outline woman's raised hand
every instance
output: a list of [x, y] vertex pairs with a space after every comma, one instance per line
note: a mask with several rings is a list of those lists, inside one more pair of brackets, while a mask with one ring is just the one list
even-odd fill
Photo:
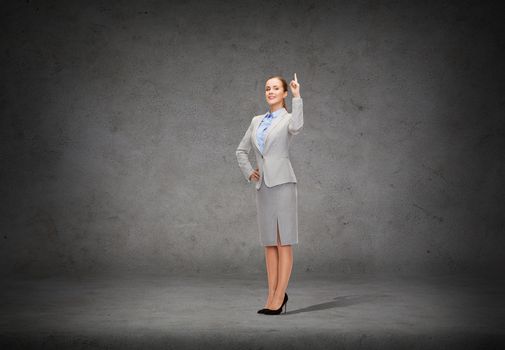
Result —
[[294, 81], [293, 79], [290, 83], [290, 86], [293, 97], [301, 97], [300, 94], [300, 85], [298, 82], [297, 77], [295, 72], [294, 74]]

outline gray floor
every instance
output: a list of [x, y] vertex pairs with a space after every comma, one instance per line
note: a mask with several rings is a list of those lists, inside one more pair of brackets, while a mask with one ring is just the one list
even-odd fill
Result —
[[275, 349], [282, 348], [299, 349], [317, 348], [404, 349], [464, 349], [505, 348], [505, 283], [497, 277], [465, 274], [424, 277], [317, 276], [312, 274], [292, 276], [288, 289], [287, 313], [277, 316], [257, 315], [256, 310], [262, 307], [266, 293], [266, 280], [264, 275], [254, 276], [233, 275], [172, 277], [166, 276], [110, 276], [78, 278], [4, 279], [1, 291], [0, 323], [2, 348], [110, 348], [124, 349], [129, 348], [196, 348]]

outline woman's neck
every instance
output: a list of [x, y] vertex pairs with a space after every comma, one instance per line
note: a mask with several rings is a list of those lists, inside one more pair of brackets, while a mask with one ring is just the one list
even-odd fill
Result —
[[270, 113], [273, 113], [283, 108], [283, 105], [279, 105], [281, 106], [271, 106], [270, 109]]

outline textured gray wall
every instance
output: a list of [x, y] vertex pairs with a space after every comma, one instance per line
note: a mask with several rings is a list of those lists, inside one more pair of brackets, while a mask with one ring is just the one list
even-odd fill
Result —
[[503, 119], [505, 78], [503, 25], [497, 6], [480, 2], [401, 2], [243, 1], [116, 2], [14, 1], [2, 10], [1, 181], [1, 272], [38, 275], [68, 272], [129, 271], [179, 272], [264, 272], [264, 254], [258, 238], [253, 184], [247, 184], [237, 165], [235, 150], [253, 115], [266, 112], [263, 90], [266, 77], [272, 74], [298, 75], [304, 102], [305, 128], [292, 142], [291, 160], [298, 179], [300, 244], [294, 248], [294, 272], [427, 272], [499, 269], [505, 262], [504, 167], [505, 131]]

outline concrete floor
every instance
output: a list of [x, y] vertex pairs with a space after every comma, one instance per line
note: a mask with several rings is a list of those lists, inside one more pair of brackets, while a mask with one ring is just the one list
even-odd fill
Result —
[[99, 276], [82, 278], [4, 279], [1, 291], [0, 324], [0, 345], [2, 349], [20, 348], [125, 349], [129, 348], [164, 349], [178, 348], [291, 349], [326, 349], [330, 348], [359, 349], [505, 349], [505, 282], [495, 277], [465, 274], [418, 277], [324, 276], [293, 274], [288, 289], [287, 314], [276, 316], [257, 315], [256, 311], [263, 306], [266, 295], [266, 275], [254, 276], [235, 275], [170, 277], [164, 276]]

